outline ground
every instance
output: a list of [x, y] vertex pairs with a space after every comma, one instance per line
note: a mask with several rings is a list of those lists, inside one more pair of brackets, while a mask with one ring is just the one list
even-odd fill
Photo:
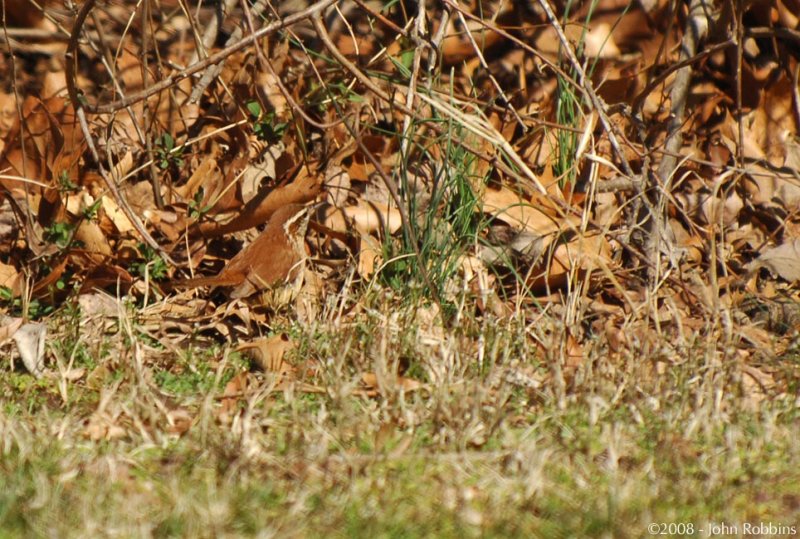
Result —
[[335, 2], [227, 3], [227, 13], [171, 1], [133, 3], [6, 0], [0, 104], [0, 352], [0, 537], [792, 537], [800, 535], [800, 272], [800, 99], [796, 2], [443, 2]]

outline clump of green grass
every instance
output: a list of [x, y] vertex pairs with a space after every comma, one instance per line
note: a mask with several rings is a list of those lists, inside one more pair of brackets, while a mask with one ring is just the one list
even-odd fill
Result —
[[[485, 225], [478, 211], [479, 201], [475, 186], [482, 185], [486, 178], [477, 178], [474, 173], [476, 158], [455, 141], [466, 136], [465, 130], [450, 120], [440, 118], [432, 120], [448, 127], [444, 134], [429, 143], [438, 146], [445, 156], [439, 164], [430, 154], [429, 149], [415, 144], [409, 144], [410, 152], [417, 154], [414, 160], [418, 163], [430, 163], [429, 167], [411, 169], [404, 164], [396, 170], [394, 181], [400, 186], [402, 201], [409, 219], [400, 239], [385, 238], [384, 257], [387, 261], [379, 275], [383, 283], [414, 298], [439, 301], [439, 307], [448, 310], [454, 308], [451, 291], [462, 256], [477, 243], [480, 232]], [[406, 163], [410, 155], [400, 161]]]

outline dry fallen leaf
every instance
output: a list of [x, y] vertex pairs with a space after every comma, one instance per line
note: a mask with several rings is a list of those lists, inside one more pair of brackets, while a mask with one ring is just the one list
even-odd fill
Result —
[[564, 286], [572, 272], [579, 274], [590, 272], [611, 264], [611, 249], [608, 240], [601, 234], [594, 233], [574, 237], [569, 242], [561, 243], [554, 249], [551, 256], [546, 257], [547, 265], [538, 271], [532, 273], [529, 285], [539, 291], [547, 287], [556, 288]]
[[192, 424], [193, 418], [189, 411], [181, 408], [178, 408], [167, 413], [168, 426], [167, 431], [172, 434], [183, 435], [189, 430]]
[[85, 437], [93, 441], [106, 440], [113, 440], [123, 438], [127, 435], [127, 430], [118, 424], [117, 418], [106, 412], [99, 411], [92, 414], [88, 421], [83, 433]]
[[73, 368], [71, 369], [67, 369], [60, 373], [61, 378], [66, 381], [74, 382], [83, 378], [86, 373], [86, 368]]
[[218, 410], [217, 417], [221, 424], [230, 424], [237, 412], [238, 404], [243, 398], [247, 390], [248, 384], [248, 372], [241, 372], [235, 376], [227, 383], [223, 393], [220, 409]]
[[401, 228], [402, 224], [401, 214], [398, 210], [376, 202], [371, 203], [361, 200], [356, 205], [343, 208], [344, 213], [352, 220], [357, 230], [364, 234], [385, 230], [387, 234], [393, 234]]
[[[362, 394], [366, 396], [373, 397], [381, 394], [382, 388], [379, 378], [376, 373], [368, 372], [361, 375], [361, 381], [364, 387], [362, 390], [358, 390], [353, 394]], [[402, 376], [397, 376], [394, 381], [402, 391], [411, 392], [416, 391], [422, 387], [422, 383], [416, 380]]]
[[612, 26], [604, 22], [592, 25], [589, 31], [585, 34], [584, 41], [584, 53], [589, 57], [594, 57], [608, 59], [620, 56], [620, 51], [614, 39], [612, 32]]
[[41, 376], [44, 365], [44, 355], [47, 332], [47, 326], [41, 323], [35, 323], [31, 322], [23, 325], [13, 334], [13, 338], [16, 343], [23, 362], [27, 370], [37, 378]]
[[296, 346], [293, 340], [287, 335], [282, 333], [271, 337], [260, 338], [249, 342], [241, 343], [235, 350], [242, 352], [252, 360], [254, 364], [266, 372], [277, 373], [281, 374], [290, 372], [292, 368], [284, 359], [285, 354]]
[[775, 381], [771, 374], [765, 372], [752, 365], [742, 365], [742, 387], [744, 394], [745, 403], [751, 410], [758, 410], [763, 401], [768, 398], [769, 392], [773, 390], [775, 385]]
[[22, 325], [24, 322], [23, 318], [0, 315], [0, 345], [13, 337], [13, 336]]
[[6, 264], [0, 261], [0, 287], [4, 287], [9, 289], [13, 292], [17, 290], [17, 288], [20, 276], [16, 268], [12, 265]]
[[316, 173], [309, 173], [307, 169], [302, 167], [292, 182], [274, 188], [264, 187], [245, 205], [233, 219], [226, 223], [222, 224], [215, 221], [208, 221], [200, 223], [199, 231], [205, 238], [213, 238], [261, 225], [269, 221], [273, 214], [287, 206], [295, 204], [304, 204], [313, 200], [321, 190], [321, 180]]
[[133, 225], [123, 211], [111, 197], [105, 196], [101, 200], [101, 207], [104, 213], [104, 216], [108, 218], [120, 234], [124, 234], [133, 231], [134, 229]]
[[540, 237], [551, 237], [565, 226], [564, 220], [560, 217], [539, 207], [535, 207], [526, 199], [507, 189], [503, 188], [498, 190], [488, 188], [483, 194], [483, 211], [503, 220], [518, 229], [524, 229]]
[[358, 271], [361, 276], [368, 279], [374, 272], [376, 264], [381, 264], [383, 250], [379, 242], [371, 236], [365, 234], [361, 236], [361, 244], [358, 255]]
[[800, 280], [800, 239], [795, 239], [786, 242], [776, 247], [769, 249], [764, 252], [754, 261], [750, 264], [749, 269], [751, 273], [756, 271], [761, 268], [765, 268], [775, 275], [780, 277], [789, 282], [795, 282]]

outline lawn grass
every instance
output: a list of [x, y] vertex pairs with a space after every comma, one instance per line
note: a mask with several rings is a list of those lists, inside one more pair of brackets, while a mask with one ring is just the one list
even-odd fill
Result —
[[[287, 357], [294, 366], [316, 364], [280, 387], [270, 373], [250, 372], [251, 384], [230, 421], [219, 419], [224, 383], [247, 367], [244, 359], [221, 348], [195, 346], [191, 355], [174, 355], [151, 347], [137, 332], [109, 331], [86, 364], [107, 370], [104, 384], [90, 383], [90, 374], [68, 382], [55, 373], [38, 381], [23, 371], [4, 372], [0, 400], [0, 476], [0, 536], [7, 537], [238, 537], [646, 537], [649, 523], [758, 523], [795, 525], [800, 514], [800, 461], [798, 409], [794, 393], [747, 394], [735, 358], [700, 336], [677, 362], [667, 352], [614, 354], [598, 341], [581, 366], [567, 374], [561, 391], [545, 354], [527, 338], [521, 321], [467, 318], [451, 330], [423, 326], [419, 312], [384, 293], [382, 310], [366, 309], [338, 321], [289, 326], [299, 345]], [[378, 395], [369, 396], [358, 388], [363, 372], [383, 373]], [[138, 361], [123, 361], [107, 352], [130, 342], [146, 352]], [[424, 385], [415, 391], [403, 391], [389, 374], [399, 369]], [[192, 424], [184, 433], [170, 425], [169, 413], [182, 409]], [[304, 382], [323, 388], [321, 393], [303, 393]]]

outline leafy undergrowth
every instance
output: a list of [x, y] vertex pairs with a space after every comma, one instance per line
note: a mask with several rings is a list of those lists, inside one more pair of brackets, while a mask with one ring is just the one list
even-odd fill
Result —
[[714, 524], [792, 535], [800, 521], [800, 294], [800, 104], [797, 1], [499, 2], [226, 1], [224, 9], [169, 0], [133, 2], [5, 0], [0, 63], [0, 351], [9, 359], [0, 369], [0, 536], [642, 537], [655, 534], [710, 536]]

